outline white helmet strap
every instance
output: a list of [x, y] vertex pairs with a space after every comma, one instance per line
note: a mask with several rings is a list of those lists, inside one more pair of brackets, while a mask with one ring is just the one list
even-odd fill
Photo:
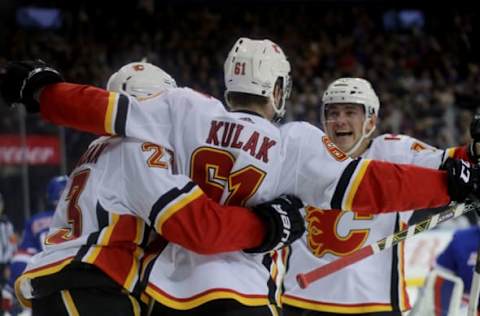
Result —
[[376, 128], [376, 124], [375, 126], [374, 124], [371, 130], [367, 132], [367, 125], [370, 120], [371, 120], [373, 116], [368, 117], [367, 115], [362, 126], [362, 133], [360, 137], [355, 143], [346, 153], [349, 156], [356, 152], [363, 143], [363, 141], [367, 139], [372, 135]]
[[[274, 89], [274, 91], [271, 96], [272, 100], [272, 105], [274, 109], [275, 113], [274, 118], [273, 116], [273, 121], [276, 122], [280, 121], [285, 115], [286, 111], [285, 106], [286, 108], [286, 101], [289, 97], [291, 92], [292, 84], [290, 75], [286, 75], [288, 76], [278, 77]], [[279, 101], [279, 105], [275, 104], [275, 90], [279, 84], [280, 86], [281, 93]]]

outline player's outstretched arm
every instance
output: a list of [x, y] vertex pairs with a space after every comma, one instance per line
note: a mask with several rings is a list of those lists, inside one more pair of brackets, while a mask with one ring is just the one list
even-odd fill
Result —
[[408, 165], [394, 164], [378, 161], [358, 161], [356, 168], [350, 169], [364, 168], [363, 172], [355, 172], [356, 176], [349, 176], [348, 167], [344, 172], [332, 200], [332, 209], [352, 210], [361, 213], [368, 214], [438, 207], [446, 205], [451, 201], [462, 202], [471, 194], [478, 195], [479, 178], [477, 168], [466, 162], [449, 158], [444, 165], [442, 170], [437, 170]]
[[124, 114], [129, 102], [128, 97], [91, 86], [63, 82], [63, 78], [59, 71], [52, 66], [40, 61], [12, 61], [5, 66], [0, 85], [0, 92], [7, 105], [12, 107], [18, 104], [23, 104], [29, 113], [40, 113], [44, 119], [54, 124], [77, 129], [85, 132], [89, 132], [99, 135], [115, 135], [115, 116]]
[[177, 211], [165, 221], [156, 221], [155, 229], [168, 240], [198, 253], [205, 254], [242, 250], [251, 253], [262, 253], [279, 249], [290, 244], [302, 236], [305, 230], [303, 217], [300, 211], [303, 207], [303, 203], [297, 198], [293, 196], [283, 196], [253, 207], [252, 211], [242, 207], [220, 205], [201, 193], [188, 204], [183, 205], [181, 210]]

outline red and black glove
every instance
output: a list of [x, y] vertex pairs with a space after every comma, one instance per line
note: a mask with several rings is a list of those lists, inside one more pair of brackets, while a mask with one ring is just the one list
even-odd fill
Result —
[[471, 195], [475, 196], [478, 200], [480, 196], [479, 187], [479, 167], [468, 162], [451, 158], [448, 158], [441, 167], [441, 169], [447, 171], [448, 179], [448, 191], [452, 201], [461, 202], [465, 201], [465, 199]]
[[12, 107], [16, 104], [20, 103], [24, 105], [27, 111], [31, 113], [38, 113], [40, 108], [38, 101], [35, 100], [34, 95], [39, 89], [47, 85], [64, 81], [62, 75], [53, 67], [40, 60], [35, 61], [14, 61], [7, 63], [2, 72], [0, 83], [0, 92], [8, 106]]

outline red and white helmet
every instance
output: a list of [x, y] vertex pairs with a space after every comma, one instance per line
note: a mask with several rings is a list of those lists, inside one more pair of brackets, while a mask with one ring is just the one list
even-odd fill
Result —
[[106, 89], [110, 91], [121, 92], [125, 93], [134, 97], [148, 97], [158, 93], [160, 93], [168, 89], [177, 87], [175, 80], [167, 73], [160, 68], [152, 64], [145, 62], [134, 62], [123, 66], [118, 71], [111, 75], [108, 81]]
[[325, 128], [325, 112], [328, 104], [361, 104], [364, 108], [366, 120], [363, 122], [362, 135], [352, 148], [346, 153], [350, 155], [358, 149], [364, 139], [368, 138], [375, 131], [375, 125], [370, 131], [366, 131], [368, 120], [374, 115], [378, 116], [380, 105], [379, 99], [372, 86], [369, 81], [361, 78], [339, 78], [331, 83], [327, 88], [322, 97], [322, 107], [323, 123]]
[[290, 71], [290, 64], [282, 50], [278, 45], [269, 40], [254, 40], [247, 38], [240, 38], [234, 45], [227, 58], [224, 65], [226, 91], [225, 92], [225, 98], [228, 104], [228, 92], [239, 92], [268, 97], [273, 99], [275, 85], [279, 82], [281, 85], [283, 93], [279, 104], [272, 103], [276, 116], [280, 118], [284, 116], [285, 112], [285, 101], [289, 96], [291, 90]]

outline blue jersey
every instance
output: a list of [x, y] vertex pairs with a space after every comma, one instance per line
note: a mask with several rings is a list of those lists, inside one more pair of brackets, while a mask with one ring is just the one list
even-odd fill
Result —
[[480, 245], [480, 227], [474, 226], [469, 228], [460, 230], [455, 233], [451, 241], [445, 250], [440, 255], [437, 259], [437, 265], [438, 265], [451, 271], [462, 279], [464, 283], [464, 293], [469, 294], [473, 275], [473, 271], [476, 261], [477, 252]]
[[17, 251], [13, 257], [10, 264], [10, 275], [8, 283], [13, 287], [15, 281], [22, 272], [23, 272], [31, 257], [37, 253], [43, 250], [43, 246], [45, 237], [48, 233], [49, 228], [54, 212], [53, 210], [48, 210], [36, 214], [29, 219], [25, 224], [22, 240], [18, 247]]

